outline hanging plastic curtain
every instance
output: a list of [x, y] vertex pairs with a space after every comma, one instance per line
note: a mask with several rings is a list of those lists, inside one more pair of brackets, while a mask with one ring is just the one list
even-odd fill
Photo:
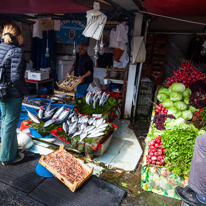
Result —
[[93, 38], [97, 40], [100, 40], [101, 36], [102, 36], [103, 30], [107, 20], [107, 16], [103, 14], [103, 13], [99, 11], [100, 7], [98, 2], [94, 2], [93, 8], [95, 9], [87, 11], [87, 24], [85, 30], [84, 29], [83, 34], [84, 36]]

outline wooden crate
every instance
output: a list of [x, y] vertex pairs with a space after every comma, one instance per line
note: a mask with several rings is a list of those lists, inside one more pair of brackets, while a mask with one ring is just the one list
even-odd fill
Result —
[[[59, 82], [56, 82], [57, 86], [68, 91], [71, 91], [77, 86], [81, 83], [81, 81], [79, 77], [73, 76], [69, 75], [71, 76], [68, 76], [62, 80], [62, 81], [58, 83]], [[68, 87], [70, 86], [66, 87], [59, 85], [65, 80], [68, 78], [70, 78], [71, 77], [75, 79], [79, 79], [75, 84], [70, 87]]]
[[67, 91], [63, 90], [55, 90], [54, 88], [54, 92], [55, 94], [62, 93], [60, 94], [65, 94], [73, 100], [75, 100], [76, 95], [76, 91], [74, 90], [73, 90], [69, 92], [66, 90]]
[[[63, 183], [73, 192], [74, 192], [88, 179], [92, 176], [93, 171], [93, 167], [90, 168], [84, 164], [79, 160], [77, 159], [69, 153], [68, 154], [70, 155], [81, 164], [82, 167], [89, 172], [89, 173], [85, 179], [81, 182], [77, 183], [79, 182], [74, 182], [74, 184], [71, 184], [67, 179], [62, 176], [55, 170], [47, 164], [44, 161], [44, 159], [45, 155], [42, 155], [39, 161], [40, 164], [42, 165], [48, 170], [57, 178]], [[60, 145], [60, 148], [58, 150], [62, 150], [67, 151], [63, 149], [64, 147], [64, 145]], [[55, 151], [51, 153], [53, 153], [57, 151], [57, 150]]]

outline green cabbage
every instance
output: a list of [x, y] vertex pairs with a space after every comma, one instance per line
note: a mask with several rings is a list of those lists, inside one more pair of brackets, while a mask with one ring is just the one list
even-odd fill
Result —
[[179, 110], [175, 107], [169, 107], [171, 108], [167, 109], [167, 114], [172, 114], [172, 115], [178, 112]]
[[170, 95], [170, 100], [174, 101], [178, 101], [182, 100], [182, 94], [178, 92], [171, 92]]
[[188, 105], [189, 103], [189, 96], [185, 96], [183, 102], [184, 100], [184, 103]]
[[171, 90], [175, 92], [178, 92], [183, 93], [185, 90], [185, 85], [181, 83], [173, 83], [175, 84], [171, 85]]
[[178, 101], [174, 103], [174, 105], [177, 109], [182, 110], [186, 110], [187, 109], [187, 105], [183, 102], [182, 101]]
[[169, 95], [169, 92], [167, 88], [162, 88], [164, 87], [160, 88], [158, 91], [158, 94], [163, 93]]
[[189, 110], [194, 113], [195, 112], [199, 112], [200, 109], [196, 109], [196, 108], [190, 105], [189, 106]]
[[185, 88], [187, 89], [182, 93], [183, 97], [190, 96], [191, 94], [191, 90], [189, 88]]
[[161, 93], [157, 95], [157, 99], [161, 102], [167, 99], [169, 99], [169, 96], [168, 95], [164, 93]]
[[204, 130], [199, 130], [197, 134], [198, 134], [198, 136], [205, 134], [206, 134], [206, 131]]
[[180, 118], [182, 116], [182, 112], [178, 110], [178, 112], [173, 114], [174, 117], [176, 118]]
[[189, 110], [184, 110], [186, 111], [182, 111], [182, 118], [186, 120], [191, 120], [193, 116], [192, 112]]
[[172, 91], [172, 87], [171, 85], [168, 89], [169, 93], [173, 92]]
[[167, 99], [163, 101], [162, 104], [164, 108], [169, 108], [174, 106], [174, 104], [172, 100], [168, 99]]

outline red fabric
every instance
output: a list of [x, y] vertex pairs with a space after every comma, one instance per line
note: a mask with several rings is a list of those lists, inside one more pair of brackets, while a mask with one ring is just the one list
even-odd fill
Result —
[[23, 122], [22, 120], [20, 127], [20, 131], [21, 131], [29, 127], [29, 126], [26, 124], [31, 123], [33, 122], [24, 120]]
[[172, 16], [176, 17], [196, 16], [205, 16], [206, 12], [206, 1], [204, 0], [189, 0], [185, 1], [181, 0], [145, 0], [143, 4], [147, 11], [153, 13], [161, 15]]
[[0, 13], [3, 14], [13, 14], [32, 13], [80, 13], [88, 11], [86, 10], [91, 10], [92, 8], [79, 3], [75, 2], [72, 0], [57, 0], [59, 1], [53, 0], [7, 0], [2, 3], [0, 9]]

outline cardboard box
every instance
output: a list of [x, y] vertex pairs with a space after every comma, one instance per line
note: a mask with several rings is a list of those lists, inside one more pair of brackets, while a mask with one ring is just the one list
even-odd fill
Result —
[[39, 81], [49, 79], [49, 72], [28, 72], [28, 79], [33, 80], [38, 80]]

